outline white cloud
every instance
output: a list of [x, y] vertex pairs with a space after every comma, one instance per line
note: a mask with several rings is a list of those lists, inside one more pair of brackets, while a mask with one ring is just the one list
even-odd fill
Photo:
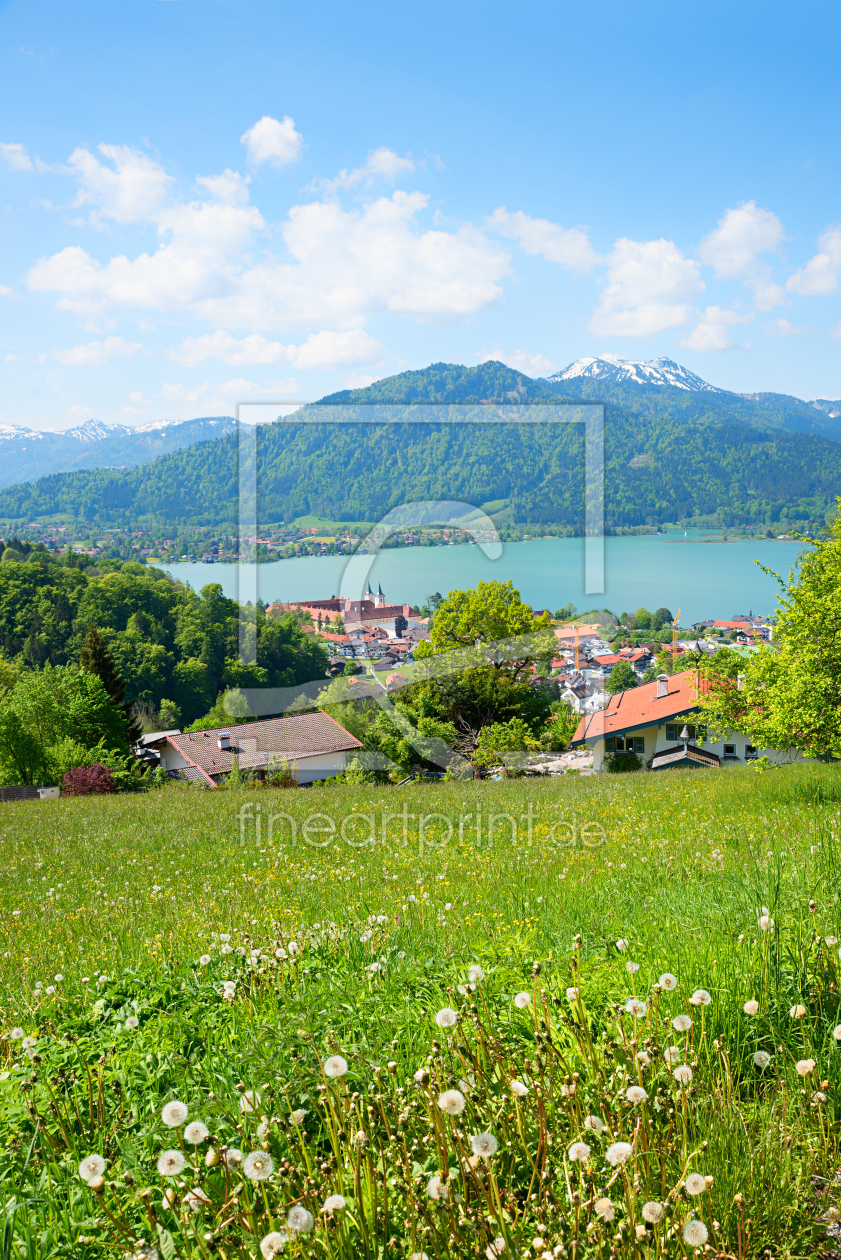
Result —
[[591, 332], [603, 336], [646, 336], [685, 325], [690, 319], [693, 300], [705, 287], [700, 279], [697, 261], [685, 258], [672, 241], [662, 239], [642, 242], [620, 237], [616, 242], [608, 261], [608, 271], [600, 302], [589, 323]]
[[362, 330], [355, 329], [342, 332], [326, 331], [312, 334], [300, 347], [268, 340], [257, 332], [239, 340], [223, 331], [185, 339], [180, 346], [169, 351], [169, 357], [190, 367], [209, 359], [216, 359], [227, 364], [236, 366], [287, 363], [300, 369], [334, 367], [348, 364], [373, 362], [381, 357], [385, 350], [382, 344]]
[[342, 169], [333, 180], [319, 181], [320, 186], [330, 189], [342, 187], [352, 187], [362, 183], [369, 184], [378, 178], [393, 182], [403, 175], [416, 170], [416, 164], [410, 155], [402, 157], [386, 147], [382, 146], [371, 152], [363, 165], [352, 170]]
[[803, 335], [811, 331], [809, 328], [798, 327], [793, 325], [785, 318], [780, 318], [770, 322], [764, 326], [764, 330], [769, 336], [776, 337], [787, 337]]
[[0, 297], [6, 297], [11, 298], [15, 296], [13, 289], [7, 286], [0, 285]]
[[241, 136], [241, 142], [246, 145], [249, 162], [254, 165], [269, 162], [279, 168], [297, 161], [300, 155], [303, 141], [301, 134], [296, 131], [294, 120], [289, 116], [285, 116], [281, 122], [266, 114]]
[[830, 327], [828, 334], [832, 339], [841, 339], [841, 322]]
[[730, 331], [732, 325], [751, 321], [754, 315], [741, 315], [735, 311], [715, 306], [708, 306], [696, 327], [678, 343], [684, 348], [696, 351], [711, 352], [732, 349], [737, 344], [733, 341]]
[[535, 219], [521, 211], [510, 212], [504, 207], [499, 207], [486, 220], [486, 226], [501, 235], [515, 240], [526, 253], [543, 257], [548, 261], [557, 263], [579, 271], [586, 271], [592, 268], [600, 259], [593, 249], [586, 231], [580, 228], [566, 229], [545, 219]]
[[130, 402], [136, 406], [147, 405], [151, 405], [152, 400], [148, 399], [141, 391], [135, 391], [130, 394]]
[[784, 289], [771, 282], [769, 267], [758, 260], [759, 253], [778, 252], [785, 238], [783, 226], [776, 215], [757, 206], [753, 200], [726, 210], [716, 229], [703, 239], [699, 248], [699, 256], [704, 263], [714, 268], [717, 277], [724, 279], [742, 279], [753, 290], [755, 304], [760, 309], [769, 309], [784, 299]]
[[227, 402], [255, 397], [274, 397], [297, 392], [299, 387], [295, 379], [254, 382], [245, 378], [236, 378], [220, 383], [207, 383], [191, 388], [179, 383], [165, 383], [160, 392], [160, 397], [167, 403], [193, 403], [201, 400], [207, 402], [214, 399], [223, 400]]
[[110, 337], [102, 341], [96, 341], [65, 350], [53, 350], [53, 357], [62, 364], [72, 366], [103, 366], [115, 357], [132, 357], [144, 348], [141, 344], [128, 341], [121, 337]]
[[103, 218], [125, 223], [152, 219], [166, 201], [172, 179], [161, 166], [142, 153], [127, 146], [100, 144], [97, 149], [113, 166], [108, 166], [99, 161], [88, 149], [76, 148], [68, 159], [68, 166], [81, 185], [73, 204], [78, 207], [89, 204], [95, 207], [90, 220], [95, 225]]
[[353, 373], [344, 380], [344, 388], [349, 389], [360, 389], [365, 388], [375, 382], [378, 378], [372, 374], [364, 373]]
[[841, 225], [835, 225], [825, 230], [819, 239], [820, 252], [814, 256], [804, 267], [793, 274], [786, 283], [786, 287], [789, 291], [805, 296], [815, 296], [824, 295], [834, 292], [838, 287], [841, 270]]
[[484, 353], [478, 357], [481, 362], [500, 361], [510, 367], [531, 377], [542, 377], [548, 375], [556, 369], [557, 365], [539, 353], [520, 349], [508, 355], [501, 351], [490, 354]]
[[30, 172], [33, 168], [33, 163], [24, 145], [17, 143], [0, 143], [0, 158], [12, 172]]

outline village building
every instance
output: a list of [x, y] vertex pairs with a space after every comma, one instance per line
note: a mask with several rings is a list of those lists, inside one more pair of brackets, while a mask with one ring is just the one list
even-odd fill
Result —
[[428, 619], [424, 618], [408, 604], [394, 604], [388, 603], [381, 587], [375, 593], [369, 585], [362, 599], [356, 600], [332, 596], [328, 599], [288, 602], [276, 602], [267, 608], [266, 612], [268, 616], [274, 612], [297, 611], [309, 613], [316, 625], [326, 630], [339, 618], [343, 620], [346, 634], [351, 636], [355, 632], [370, 633], [377, 629], [381, 629], [391, 636], [398, 637], [407, 632], [415, 637], [426, 637], [428, 633]]
[[235, 757], [241, 772], [248, 772], [260, 779], [268, 778], [286, 761], [299, 785], [307, 785], [342, 773], [346, 767], [348, 753], [362, 748], [362, 744], [325, 712], [314, 712], [195, 732], [162, 732], [157, 742], [147, 746], [159, 753], [161, 766], [170, 777], [186, 779], [207, 786], [217, 786], [233, 769]]

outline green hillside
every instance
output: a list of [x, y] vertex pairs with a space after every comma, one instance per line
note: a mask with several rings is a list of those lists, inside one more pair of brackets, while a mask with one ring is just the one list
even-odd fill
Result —
[[[581, 426], [482, 424], [482, 404], [593, 401], [606, 395], [603, 383], [575, 381], [576, 394], [566, 394], [495, 362], [472, 368], [442, 364], [388, 378], [364, 389], [330, 395], [322, 403], [358, 405], [392, 404], [394, 424], [304, 424], [294, 416], [258, 430], [259, 521], [286, 521], [309, 514], [332, 520], [375, 520], [406, 500], [457, 499], [476, 504], [508, 499], [514, 522], [557, 525], [580, 533], [583, 520], [583, 437]], [[822, 519], [841, 491], [841, 444], [819, 433], [793, 431], [799, 418], [774, 395], [766, 404], [728, 394], [695, 394], [677, 390], [648, 391], [611, 385], [605, 408], [605, 518], [608, 528], [675, 521], [700, 516], [715, 517], [722, 525]], [[144, 518], [165, 523], [234, 525], [237, 514], [237, 441], [233, 435], [190, 446], [133, 469], [99, 469], [56, 475], [0, 491], [0, 517], [23, 523], [57, 513], [113, 525]], [[472, 405], [471, 424], [408, 423], [408, 409], [429, 403]], [[832, 427], [834, 421], [803, 403], [801, 409]], [[311, 422], [317, 414], [317, 403], [305, 411]]]

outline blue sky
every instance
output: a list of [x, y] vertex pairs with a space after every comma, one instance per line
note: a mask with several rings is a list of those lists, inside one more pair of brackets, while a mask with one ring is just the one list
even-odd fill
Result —
[[63, 3], [0, 1], [0, 422], [61, 429], [90, 418], [131, 423], [225, 413], [246, 397], [306, 398], [439, 360], [473, 364], [494, 356], [537, 376], [593, 353], [645, 359], [668, 354], [718, 385], [741, 391], [774, 390], [806, 397], [841, 397], [841, 200], [837, 58], [841, 12], [829, 4], [707, 3], [457, 3], [419, 5], [169, 0]]

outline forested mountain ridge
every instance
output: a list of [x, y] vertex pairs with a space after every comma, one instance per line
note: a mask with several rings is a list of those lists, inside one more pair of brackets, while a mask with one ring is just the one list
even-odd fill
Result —
[[[365, 388], [327, 396], [320, 405], [350, 405], [391, 404], [393, 424], [316, 424], [319, 403], [258, 430], [258, 520], [269, 523], [310, 513], [336, 520], [374, 520], [402, 502], [429, 499], [457, 499], [478, 505], [505, 499], [515, 522], [549, 524], [580, 533], [583, 523], [583, 438], [581, 425], [483, 424], [483, 404], [605, 401], [605, 522], [608, 528], [710, 517], [725, 525], [793, 520], [821, 521], [841, 490], [841, 443], [817, 432], [793, 431], [791, 425], [815, 416], [817, 425], [835, 423], [829, 415], [808, 404], [771, 395], [768, 403], [718, 391], [705, 392], [578, 379], [554, 383], [533, 380], [496, 361], [471, 368], [443, 363], [388, 378]], [[58, 475], [0, 491], [0, 517], [23, 522], [61, 512], [80, 519], [115, 524], [150, 518], [163, 523], [235, 525], [237, 517], [237, 440], [234, 434], [173, 452], [134, 470], [103, 469]], [[427, 404], [472, 406], [469, 424], [415, 423], [420, 407]]]

